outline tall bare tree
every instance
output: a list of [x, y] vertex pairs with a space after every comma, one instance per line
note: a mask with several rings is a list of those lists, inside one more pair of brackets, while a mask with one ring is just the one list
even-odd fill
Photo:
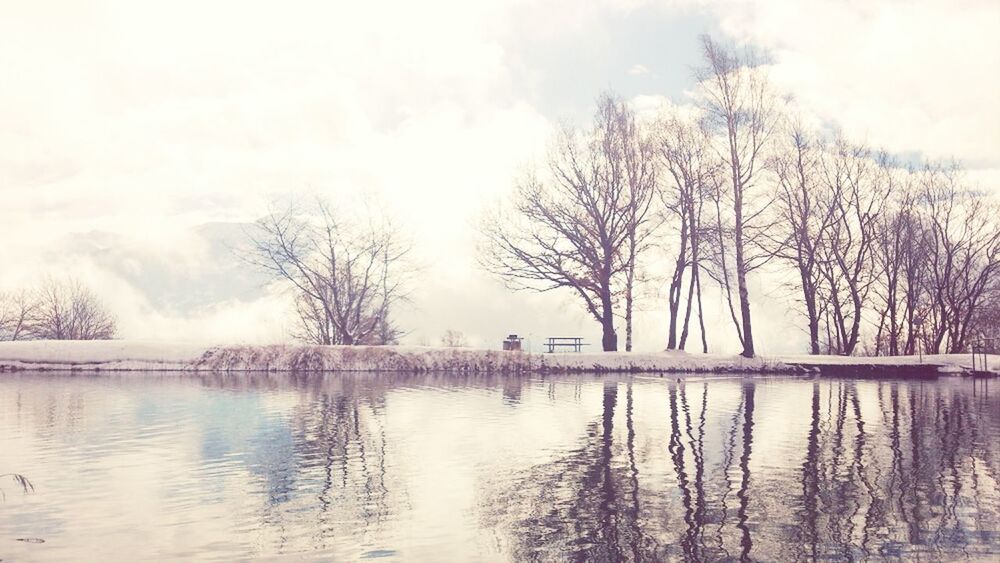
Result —
[[601, 100], [592, 128], [585, 131], [563, 130], [551, 149], [546, 170], [529, 172], [516, 185], [509, 206], [498, 208], [483, 220], [480, 259], [483, 266], [503, 279], [511, 288], [544, 291], [568, 287], [582, 300], [587, 310], [601, 326], [603, 351], [618, 350], [618, 339], [615, 327], [615, 306], [623, 292], [630, 301], [637, 255], [645, 245], [642, 226], [652, 192], [647, 195], [648, 163], [638, 161], [653, 157], [649, 147], [633, 145], [642, 139], [635, 127], [634, 117], [624, 104], [609, 96]]
[[650, 133], [638, 123], [634, 112], [621, 100], [608, 93], [599, 102], [599, 122], [613, 129], [604, 135], [605, 141], [619, 144], [617, 148], [609, 147], [608, 153], [619, 153], [623, 168], [627, 192], [626, 216], [627, 226], [625, 261], [625, 295], [626, 351], [632, 351], [633, 335], [633, 316], [638, 257], [648, 248], [647, 242], [658, 224], [657, 217], [651, 210], [657, 183], [657, 166], [654, 141]]
[[773, 236], [776, 243], [776, 256], [794, 268], [806, 313], [811, 354], [820, 354], [820, 316], [819, 303], [822, 278], [820, 271], [821, 246], [826, 239], [836, 216], [827, 191], [819, 177], [819, 169], [823, 148], [822, 144], [799, 124], [795, 124], [788, 133], [782, 148], [774, 158], [773, 165], [777, 173], [779, 189], [775, 212], [780, 220]]
[[[660, 185], [659, 196], [664, 206], [675, 218], [678, 225], [678, 250], [669, 287], [668, 302], [669, 323], [667, 349], [685, 348], [693, 306], [696, 301], [702, 342], [702, 351], [706, 353], [708, 349], [701, 298], [701, 277], [702, 263], [701, 242], [706, 233], [702, 223], [703, 205], [721, 179], [719, 162], [711, 152], [707, 135], [698, 124], [677, 115], [668, 115], [658, 122], [659, 144], [665, 179]], [[677, 332], [685, 269], [691, 270], [683, 321], [679, 341]]]
[[387, 217], [368, 206], [356, 217], [344, 218], [323, 201], [319, 201], [309, 210], [292, 205], [279, 211], [273, 211], [256, 223], [249, 260], [277, 278], [286, 281], [294, 291], [301, 338], [317, 344], [330, 345], [392, 344], [399, 335], [391, 320], [391, 310], [405, 298], [409, 269], [407, 258], [409, 247], [401, 234]]
[[[726, 166], [728, 176], [725, 189], [720, 184], [715, 196], [717, 228], [716, 276], [723, 285], [737, 334], [743, 347], [742, 355], [749, 358], [755, 355], [750, 299], [747, 281], [748, 274], [766, 263], [770, 256], [763, 236], [769, 226], [767, 211], [773, 197], [760, 177], [763, 172], [767, 146], [777, 123], [774, 99], [765, 76], [760, 67], [760, 60], [753, 52], [724, 48], [705, 35], [702, 39], [705, 68], [698, 73], [702, 103], [707, 125], [718, 140], [717, 153]], [[732, 304], [732, 284], [734, 279], [738, 295], [739, 317]]]

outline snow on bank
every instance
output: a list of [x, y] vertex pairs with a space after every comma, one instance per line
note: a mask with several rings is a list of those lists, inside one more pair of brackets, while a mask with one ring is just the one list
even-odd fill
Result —
[[586, 353], [538, 354], [531, 356], [538, 365], [538, 371], [549, 372], [577, 372], [581, 371], [614, 372], [756, 372], [783, 373], [800, 371], [793, 366], [774, 359], [757, 358], [749, 359], [737, 355], [733, 356], [712, 354], [693, 354], [676, 351], [666, 351], [655, 353]]
[[170, 342], [146, 341], [107, 340], [103, 341], [30, 341], [0, 342], [0, 369], [103, 370], [169, 370], [182, 369], [200, 359], [209, 348], [203, 345]]
[[[208, 346], [193, 344], [140, 341], [26, 341], [22, 342], [0, 342], [0, 370], [121, 371], [195, 371], [218, 372], [281, 371], [459, 371], [501, 373], [537, 372], [548, 373], [576, 372], [742, 372], [794, 373], [803, 371], [799, 364], [819, 365], [915, 365], [920, 361], [917, 357], [873, 358], [822, 356], [790, 356], [766, 359], [746, 359], [739, 356], [689, 354], [684, 352], [634, 353], [590, 353], [534, 354], [465, 348], [274, 345], [266, 346]], [[923, 363], [944, 366], [946, 371], [960, 371], [971, 366], [971, 355], [924, 356]], [[1000, 366], [997, 356], [991, 356], [991, 366]]]
[[[961, 354], [935, 354], [919, 356], [876, 356], [872, 357], [821, 355], [816, 356], [806, 355], [781, 355], [781, 361], [794, 364], [837, 366], [904, 366], [933, 365], [940, 366], [939, 372], [960, 372], [972, 369], [972, 356], [970, 352]], [[1000, 355], [987, 355], [987, 362], [991, 371], [1000, 371]], [[982, 355], [976, 361], [977, 370], [982, 371]]]

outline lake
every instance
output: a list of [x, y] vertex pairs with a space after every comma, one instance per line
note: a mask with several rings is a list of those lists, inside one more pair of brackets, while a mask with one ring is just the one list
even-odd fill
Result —
[[28, 495], [11, 478], [0, 479], [0, 558], [4, 560], [225, 560], [259, 558], [392, 561], [615, 560], [995, 560], [1000, 552], [1000, 383], [950, 378], [935, 381], [712, 377], [502, 376], [439, 374], [265, 375], [195, 375], [153, 373], [62, 375], [21, 372], [0, 374], [0, 473], [22, 473], [35, 487]]

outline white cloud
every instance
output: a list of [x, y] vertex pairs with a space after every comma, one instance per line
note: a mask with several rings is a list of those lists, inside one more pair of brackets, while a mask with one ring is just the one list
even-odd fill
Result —
[[627, 72], [629, 75], [636, 76], [647, 74], [649, 71], [647, 67], [641, 64], [634, 64]]
[[767, 48], [774, 57], [773, 79], [821, 117], [840, 125], [846, 134], [898, 152], [920, 152], [932, 158], [961, 158], [973, 166], [1000, 167], [1000, 137], [995, 126], [1000, 122], [1000, 74], [994, 70], [1000, 68], [1000, 3], [990, 0], [965, 0], [960, 2], [881, 0], [821, 0], [807, 3], [794, 0], [722, 0], [704, 2], [719, 19], [721, 28], [731, 37]]

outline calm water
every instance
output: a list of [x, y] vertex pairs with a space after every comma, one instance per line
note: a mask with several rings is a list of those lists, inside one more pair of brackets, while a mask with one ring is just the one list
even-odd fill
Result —
[[1, 482], [7, 498], [0, 505], [0, 559], [5, 561], [289, 558], [411, 560], [809, 560], [813, 559], [996, 560], [1000, 550], [1000, 384], [948, 379], [932, 382], [777, 379], [691, 379], [387, 375], [317, 376], [204, 376], [154, 374], [67, 376], [23, 373], [0, 375], [0, 471], [26, 474], [37, 490], [25, 496], [9, 478]]

